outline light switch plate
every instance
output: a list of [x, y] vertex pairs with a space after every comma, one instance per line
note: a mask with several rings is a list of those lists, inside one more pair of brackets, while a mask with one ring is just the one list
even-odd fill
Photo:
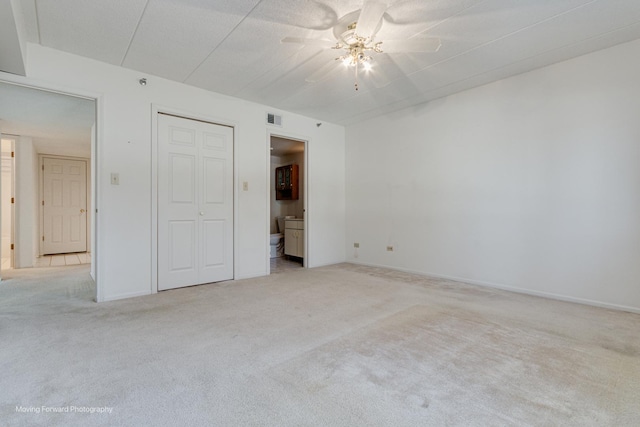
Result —
[[114, 185], [119, 185], [119, 174], [117, 173], [111, 173], [111, 184]]

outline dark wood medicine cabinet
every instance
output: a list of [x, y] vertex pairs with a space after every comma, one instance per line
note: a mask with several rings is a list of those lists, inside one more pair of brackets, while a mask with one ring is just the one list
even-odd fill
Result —
[[298, 171], [299, 169], [297, 163], [276, 168], [275, 173], [276, 189], [276, 200], [298, 200], [299, 196]]

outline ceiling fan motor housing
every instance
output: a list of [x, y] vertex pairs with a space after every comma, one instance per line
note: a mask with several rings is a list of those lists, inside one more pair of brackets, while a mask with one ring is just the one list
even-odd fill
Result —
[[341, 34], [339, 39], [342, 44], [349, 46], [355, 44], [359, 42], [359, 37], [355, 34], [355, 29], [350, 29]]

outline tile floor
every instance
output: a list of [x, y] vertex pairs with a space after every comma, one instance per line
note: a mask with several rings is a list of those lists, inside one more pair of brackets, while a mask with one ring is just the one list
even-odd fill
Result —
[[89, 264], [91, 261], [91, 254], [87, 252], [82, 253], [76, 253], [53, 255], [48, 255], [37, 258], [35, 262], [34, 267], [48, 267], [63, 266], [85, 264]]
[[284, 257], [270, 258], [270, 270], [271, 274], [281, 273], [304, 267], [303, 266], [303, 260], [300, 258], [291, 257], [283, 256]]

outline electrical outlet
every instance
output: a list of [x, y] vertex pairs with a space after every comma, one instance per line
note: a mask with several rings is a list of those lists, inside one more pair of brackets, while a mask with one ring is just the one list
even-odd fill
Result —
[[353, 244], [354, 248], [359, 248], [359, 243], [355, 243]]
[[387, 245], [386, 250], [391, 252], [392, 250], [393, 252], [394, 248], [393, 246], [388, 246]]

